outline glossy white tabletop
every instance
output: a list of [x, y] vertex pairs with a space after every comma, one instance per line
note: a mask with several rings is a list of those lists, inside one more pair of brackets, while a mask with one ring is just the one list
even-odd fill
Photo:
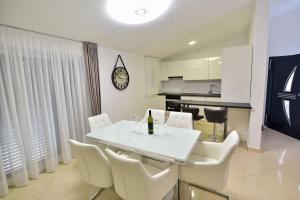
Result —
[[131, 151], [147, 156], [158, 159], [172, 162], [185, 163], [188, 159], [197, 141], [200, 136], [200, 132], [198, 131], [186, 129], [171, 127], [160, 126], [154, 129], [154, 135], [149, 135], [146, 123], [135, 124], [131, 121], [124, 121], [126, 120], [115, 123], [109, 126], [92, 132], [87, 135], [87, 138], [112, 146]]

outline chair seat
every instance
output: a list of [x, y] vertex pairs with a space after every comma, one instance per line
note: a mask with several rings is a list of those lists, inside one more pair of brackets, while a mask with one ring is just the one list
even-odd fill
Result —
[[202, 163], [209, 164], [214, 164], [218, 163], [218, 161], [212, 158], [208, 157], [198, 154], [193, 153], [190, 157], [189, 159], [189, 163], [192, 164], [198, 164]]
[[146, 169], [151, 176], [153, 176], [161, 172], [161, 170], [155, 167], [148, 164], [143, 163], [144, 168]]
[[195, 119], [192, 120], [196, 121], [200, 120], [204, 118], [205, 117], [201, 115], [198, 115], [198, 117], [197, 115]]

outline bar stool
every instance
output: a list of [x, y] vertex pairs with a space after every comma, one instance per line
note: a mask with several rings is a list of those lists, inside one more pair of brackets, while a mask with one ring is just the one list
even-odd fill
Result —
[[212, 109], [204, 108], [204, 111], [206, 119], [209, 122], [214, 123], [214, 129], [212, 139], [213, 142], [216, 142], [217, 134], [216, 130], [216, 126], [217, 122], [219, 124], [225, 123], [227, 120], [227, 113], [225, 109], [218, 110]]
[[191, 107], [182, 107], [182, 112], [185, 112], [192, 113], [193, 119], [193, 121], [197, 121], [203, 119], [204, 117], [205, 116], [199, 115], [199, 110], [200, 112], [199, 108]]

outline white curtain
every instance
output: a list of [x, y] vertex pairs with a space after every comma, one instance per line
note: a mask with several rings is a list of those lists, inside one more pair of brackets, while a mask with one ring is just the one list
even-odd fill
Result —
[[0, 196], [5, 196], [8, 192], [8, 186], [12, 185], [17, 186], [25, 186], [28, 182], [28, 178], [36, 179], [41, 171], [45, 169], [50, 173], [55, 170], [59, 162], [66, 163], [70, 162], [71, 158], [71, 154], [68, 142], [69, 137], [70, 138], [85, 142], [85, 134], [88, 130], [88, 126], [87, 119], [91, 113], [82, 46], [81, 42], [76, 42], [57, 38], [3, 26], [0, 26]]

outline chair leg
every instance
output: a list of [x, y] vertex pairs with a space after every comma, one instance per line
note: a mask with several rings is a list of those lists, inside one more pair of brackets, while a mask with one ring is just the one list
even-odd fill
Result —
[[105, 190], [105, 189], [102, 188], [92, 196], [88, 199], [90, 200], [93, 200]]
[[180, 180], [178, 178], [178, 182], [177, 193], [177, 200], [180, 200]]
[[211, 189], [201, 186], [190, 183], [184, 182], [188, 185], [199, 189], [206, 191], [210, 193], [212, 193], [225, 198], [228, 200], [230, 200], [230, 199], [229, 195], [224, 194], [220, 192], [216, 191], [212, 189]]
[[214, 123], [213, 130], [213, 134], [212, 141], [215, 142], [216, 142], [216, 136], [217, 138], [216, 133], [216, 123]]

